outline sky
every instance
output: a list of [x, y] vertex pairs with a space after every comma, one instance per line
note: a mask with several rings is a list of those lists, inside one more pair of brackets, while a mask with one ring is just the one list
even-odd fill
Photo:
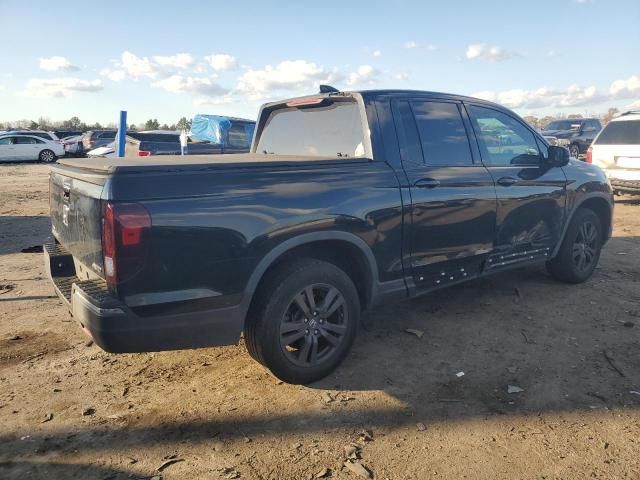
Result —
[[328, 83], [342, 90], [398, 88], [438, 91], [477, 96], [498, 102], [523, 115], [604, 113], [611, 106], [619, 109], [640, 108], [640, 0], [437, 1], [386, 0], [350, 1], [172, 1], [27, 1], [0, 0], [0, 37], [3, 41], [0, 68], [0, 122], [45, 117], [55, 121], [77, 116], [85, 122], [115, 123], [119, 110], [127, 110], [129, 123], [141, 123], [152, 117], [169, 124], [198, 113], [228, 115], [255, 118], [261, 103], [316, 92], [319, 84]]

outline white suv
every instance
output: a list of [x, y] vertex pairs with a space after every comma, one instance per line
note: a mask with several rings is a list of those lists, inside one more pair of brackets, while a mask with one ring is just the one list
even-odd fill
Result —
[[631, 111], [623, 114], [611, 120], [597, 136], [587, 151], [586, 162], [595, 164], [605, 171], [615, 192], [620, 193], [631, 193], [640, 194], [640, 111]]

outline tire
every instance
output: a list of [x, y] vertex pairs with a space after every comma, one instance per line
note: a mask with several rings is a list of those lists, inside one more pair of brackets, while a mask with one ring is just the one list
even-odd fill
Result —
[[567, 230], [565, 237], [556, 257], [547, 262], [547, 269], [554, 278], [567, 283], [581, 283], [590, 278], [598, 262], [601, 251], [603, 234], [600, 219], [591, 209], [581, 208], [575, 214]]
[[40, 152], [39, 156], [39, 160], [44, 163], [51, 163], [56, 162], [57, 158], [54, 152], [48, 149], [45, 149]]
[[354, 340], [360, 315], [360, 304], [357, 291], [350, 277], [343, 270], [330, 263], [310, 258], [306, 258], [286, 263], [267, 276], [259, 289], [246, 321], [244, 334], [248, 351], [253, 358], [268, 368], [278, 378], [291, 384], [304, 384], [314, 382], [330, 374], [345, 358]]
[[579, 158], [580, 152], [579, 145], [575, 144], [571, 144], [573, 145], [570, 145], [569, 150], [571, 156], [576, 158], [577, 159]]

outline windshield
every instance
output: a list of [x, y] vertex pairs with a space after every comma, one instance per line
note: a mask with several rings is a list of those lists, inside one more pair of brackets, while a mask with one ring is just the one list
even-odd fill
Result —
[[640, 145], [640, 120], [635, 120], [633, 121], [615, 121], [608, 124], [594, 142], [594, 144], [605, 145]]
[[365, 153], [362, 121], [358, 104], [354, 101], [331, 101], [327, 106], [326, 101], [317, 106], [304, 106], [280, 108], [270, 113], [267, 119], [256, 148], [257, 153], [290, 155], [326, 156], [333, 157], [364, 157]]
[[560, 121], [553, 121], [543, 128], [543, 131], [558, 130], [576, 130], [580, 128], [580, 122], [575, 120], [562, 120]]

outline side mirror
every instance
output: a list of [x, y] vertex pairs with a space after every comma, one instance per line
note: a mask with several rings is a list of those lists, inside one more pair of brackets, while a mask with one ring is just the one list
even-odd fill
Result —
[[569, 151], [566, 147], [555, 146], [553, 145], [548, 147], [548, 154], [547, 163], [552, 166], [557, 167], [561, 167], [566, 165], [569, 163], [570, 155]]

